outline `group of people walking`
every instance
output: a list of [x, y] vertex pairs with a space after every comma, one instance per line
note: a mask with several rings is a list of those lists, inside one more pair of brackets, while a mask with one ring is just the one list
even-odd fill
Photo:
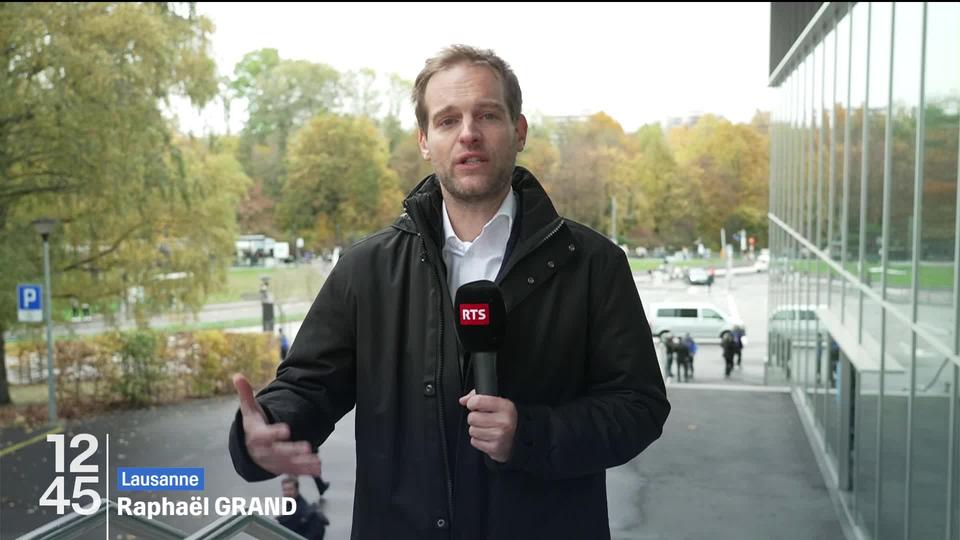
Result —
[[[681, 382], [688, 382], [694, 378], [694, 362], [698, 347], [691, 335], [687, 333], [682, 337], [666, 332], [661, 337], [661, 342], [664, 346], [666, 358], [666, 376], [668, 381], [672, 381], [674, 377], [673, 370], [676, 362], [676, 381]], [[733, 332], [725, 332], [721, 339], [722, 356], [725, 362], [725, 378], [729, 378], [734, 368], [740, 368], [742, 360], [743, 340], [743, 331], [737, 327]]]

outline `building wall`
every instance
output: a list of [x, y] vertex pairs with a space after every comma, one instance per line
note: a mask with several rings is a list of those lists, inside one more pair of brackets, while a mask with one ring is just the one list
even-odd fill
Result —
[[958, 341], [960, 222], [957, 211], [960, 134], [960, 3], [860, 3], [826, 11], [772, 82], [778, 89], [779, 103], [772, 119], [770, 224], [771, 228], [769, 376], [790, 382], [816, 427], [820, 448], [830, 464], [832, 478], [857, 525], [868, 538], [960, 539], [960, 345]]

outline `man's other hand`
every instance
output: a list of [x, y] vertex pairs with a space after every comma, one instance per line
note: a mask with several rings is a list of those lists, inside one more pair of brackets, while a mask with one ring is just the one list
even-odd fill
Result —
[[479, 395], [472, 391], [468, 395], [461, 397], [458, 402], [470, 410], [467, 419], [472, 446], [483, 452], [496, 462], [505, 463], [510, 457], [517, 425], [517, 411], [513, 402], [507, 399], [493, 396]]
[[255, 398], [250, 384], [242, 374], [235, 374], [232, 379], [240, 399], [240, 409], [242, 417], [246, 448], [253, 461], [262, 468], [277, 475], [284, 474], [319, 476], [321, 472], [321, 463], [318, 455], [312, 451], [310, 443], [305, 441], [289, 441], [290, 435], [289, 425], [282, 423], [268, 424], [263, 410]]

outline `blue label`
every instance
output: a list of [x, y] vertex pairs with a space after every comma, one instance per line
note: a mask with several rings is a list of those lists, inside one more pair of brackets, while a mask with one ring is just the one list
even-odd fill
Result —
[[117, 490], [122, 491], [199, 491], [204, 489], [204, 468], [164, 468], [120, 467], [117, 471]]

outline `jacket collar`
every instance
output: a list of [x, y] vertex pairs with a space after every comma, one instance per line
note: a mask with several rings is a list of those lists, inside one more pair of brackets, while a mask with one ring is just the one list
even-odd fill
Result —
[[[548, 230], [556, 226], [559, 216], [542, 186], [533, 174], [523, 167], [516, 166], [513, 173], [512, 188], [518, 195], [519, 235], [517, 248], [521, 249], [527, 242], [533, 242]], [[442, 246], [443, 235], [442, 214], [442, 193], [435, 173], [425, 178], [412, 189], [404, 201], [405, 212], [396, 220], [393, 226], [403, 231], [415, 234], [423, 234], [425, 241], [431, 241], [434, 247]]]

